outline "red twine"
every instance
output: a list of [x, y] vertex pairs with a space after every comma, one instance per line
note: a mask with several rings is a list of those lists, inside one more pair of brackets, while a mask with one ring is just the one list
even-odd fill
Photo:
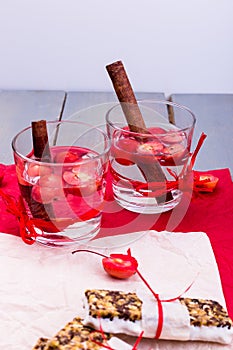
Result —
[[[90, 334], [91, 341], [97, 345], [103, 348], [110, 350], [120, 350], [118, 349], [114, 349], [108, 344], [107, 339], [107, 338], [104, 332], [100, 321], [99, 331], [93, 330], [92, 334], [94, 335], [97, 332], [99, 332], [101, 335], [103, 339], [103, 342], [99, 342], [99, 341], [94, 339]], [[134, 345], [133, 346], [132, 350], [137, 350], [137, 346], [138, 346], [142, 338], [144, 332], [142, 331], [136, 341]]]
[[159, 294], [155, 293], [149, 284], [137, 269], [137, 273], [138, 275], [148, 288], [156, 299], [157, 300], [158, 308], [158, 323], [155, 335], [155, 339], [159, 339], [162, 331], [164, 318], [163, 313], [163, 307], [162, 303], [165, 302], [172, 302], [176, 300], [180, 299], [180, 297], [190, 289], [194, 282], [194, 281], [188, 286], [184, 292], [183, 292], [178, 296], [173, 298], [167, 299], [160, 299]]
[[[136, 272], [140, 278], [151, 292], [157, 301], [158, 307], [158, 323], [155, 335], [155, 339], [159, 339], [162, 331], [164, 318], [163, 313], [163, 308], [162, 303], [165, 302], [172, 302], [179, 299], [180, 297], [190, 289], [193, 284], [195, 280], [195, 278], [192, 282], [185, 290], [186, 291], [182, 292], [179, 296], [173, 298], [161, 300], [158, 293], [155, 293], [151, 286], [150, 285], [142, 275], [137, 268]], [[128, 253], [131, 257], [131, 251], [132, 250], [128, 249]]]
[[[100, 321], [100, 326], [99, 331], [97, 330], [92, 330], [94, 331], [90, 334], [90, 338], [92, 342], [99, 346], [110, 350], [115, 350], [111, 348], [107, 342], [107, 338], [104, 332]], [[91, 335], [93, 334], [93, 335], [97, 332], [99, 332], [101, 335], [103, 339], [103, 342], [99, 342], [99, 341], [94, 339]]]
[[4, 192], [1, 188], [0, 191], [0, 195], [3, 199], [7, 208], [7, 211], [13, 215], [18, 219], [19, 223], [20, 235], [23, 241], [27, 244], [31, 245], [34, 243], [37, 236], [37, 232], [36, 232], [33, 220], [30, 219], [25, 211], [22, 196], [20, 196], [18, 201], [12, 196], [8, 194], [4, 193]]

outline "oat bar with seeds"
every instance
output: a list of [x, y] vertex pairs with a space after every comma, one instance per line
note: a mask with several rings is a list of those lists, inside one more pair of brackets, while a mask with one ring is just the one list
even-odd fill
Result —
[[[100, 320], [103, 331], [111, 333], [121, 333], [136, 336], [144, 331], [143, 337], [154, 338], [158, 324], [159, 319], [158, 312], [158, 305], [156, 299], [151, 294], [118, 291], [90, 289], [85, 291], [84, 298], [84, 305], [86, 313], [83, 323], [94, 328], [98, 327]], [[195, 340], [217, 342], [227, 344], [231, 343], [233, 339], [233, 324], [225, 309], [217, 301], [193, 298], [180, 298], [171, 302], [162, 302], [163, 310], [163, 324], [160, 339], [179, 340], [184, 341], [191, 340]]]
[[197, 327], [205, 326], [210, 327], [212, 326], [231, 329], [232, 325], [233, 325], [232, 321], [228, 315], [226, 310], [217, 302], [212, 300], [198, 299], [184, 298], [180, 298], [180, 302], [187, 307], [189, 313], [190, 319], [190, 325]]
[[120, 319], [128, 320], [134, 322], [141, 319], [141, 308], [142, 302], [135, 293], [124, 293], [119, 291], [97, 290], [87, 290], [85, 293], [86, 298], [89, 305], [89, 312], [90, 316], [96, 318], [100, 317], [105, 318], [112, 320], [116, 317]]
[[47, 338], [42, 337], [40, 338], [39, 338], [37, 342], [33, 348], [32, 350], [44, 350], [47, 343], [49, 339]]
[[[65, 325], [55, 336], [48, 340], [48, 338], [44, 345], [42, 341], [43, 337], [39, 339], [33, 350], [98, 350], [105, 349], [101, 346], [96, 344], [93, 340], [97, 341], [99, 343], [104, 343], [106, 340], [109, 345], [113, 345], [120, 349], [125, 350], [130, 350], [131, 348], [128, 344], [117, 338], [105, 333], [104, 338], [102, 333], [88, 326], [83, 325], [81, 318], [77, 317], [70, 322]], [[44, 337], [44, 341], [46, 340]]]
[[[47, 343], [44, 350], [52, 350], [57, 349], [61, 350], [80, 349], [90, 350], [88, 349], [98, 350], [102, 348], [95, 343], [91, 340], [94, 339], [99, 342], [103, 343], [103, 337], [99, 331], [93, 332], [93, 329], [89, 327], [82, 324], [82, 319], [77, 317], [70, 322], [66, 324], [64, 328], [63, 328], [50, 340]], [[110, 339], [110, 335], [106, 335], [106, 339]]]

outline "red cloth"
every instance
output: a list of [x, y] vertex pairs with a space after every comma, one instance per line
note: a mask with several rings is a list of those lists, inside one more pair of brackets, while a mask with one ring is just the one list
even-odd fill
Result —
[[174, 210], [158, 215], [148, 215], [136, 214], [120, 208], [115, 202], [110, 202], [112, 207], [115, 211], [114, 215], [105, 213], [103, 217], [102, 229], [100, 235], [106, 235], [107, 230], [109, 234], [124, 233], [152, 229], [159, 231], [167, 230], [177, 232], [192, 232], [203, 231], [208, 235], [215, 255], [219, 270], [224, 293], [226, 300], [229, 314], [233, 319], [233, 256], [233, 183], [229, 169], [223, 169], [219, 170], [204, 171], [220, 178], [214, 193], [196, 194], [191, 201], [188, 196], [184, 195], [180, 204]]
[[[233, 250], [233, 184], [230, 173], [228, 169], [207, 171], [220, 179], [214, 193], [199, 194], [194, 196], [191, 201], [189, 197], [184, 194], [182, 202], [173, 210], [159, 215], [146, 215], [133, 213], [122, 208], [113, 200], [110, 188], [108, 188], [108, 196], [102, 220], [102, 227], [98, 236], [99, 237], [152, 229], [159, 231], [165, 230], [179, 232], [187, 232], [204, 231], [208, 236], [213, 248], [218, 266], [229, 313], [233, 319], [233, 260], [232, 256]], [[19, 235], [19, 228], [18, 223], [15, 217], [7, 212], [5, 205], [0, 197], [0, 232], [4, 232], [10, 234]], [[2, 181], [1, 187], [4, 192], [13, 195], [16, 199], [19, 194], [14, 165], [9, 165], [4, 168], [4, 177]]]

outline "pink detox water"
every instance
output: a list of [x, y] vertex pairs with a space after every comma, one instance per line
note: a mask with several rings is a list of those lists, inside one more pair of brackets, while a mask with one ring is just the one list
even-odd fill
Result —
[[89, 234], [87, 238], [91, 236], [92, 232], [97, 231], [100, 225], [100, 217], [103, 206], [105, 187], [105, 177], [107, 169], [106, 164], [101, 164], [101, 159], [95, 156], [99, 154], [88, 149], [77, 147], [56, 146], [50, 148], [51, 158], [51, 163], [43, 163], [35, 161], [33, 154], [27, 156], [32, 161], [24, 160], [15, 154], [15, 158], [16, 168], [20, 190], [23, 197], [26, 210], [29, 216], [35, 220], [36, 225], [40, 230], [38, 240], [46, 244], [46, 240], [53, 241], [53, 239], [55, 244], [71, 242], [76, 235], [75, 230], [83, 227], [83, 232], [84, 236], [88, 224], [88, 230]]

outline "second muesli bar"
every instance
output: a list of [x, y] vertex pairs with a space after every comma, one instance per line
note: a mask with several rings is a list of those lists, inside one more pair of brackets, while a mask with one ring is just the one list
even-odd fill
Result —
[[[109, 334], [102, 334], [99, 330], [97, 331], [90, 327], [84, 325], [80, 317], [76, 317], [70, 322], [65, 325], [55, 336], [50, 339], [44, 338], [39, 338], [32, 350], [73, 350], [77, 349], [82, 350], [99, 350], [103, 349], [107, 346], [111, 347], [115, 349], [127, 350], [131, 350], [133, 348], [131, 346], [119, 339]], [[100, 346], [101, 343], [106, 345], [104, 346]]]

